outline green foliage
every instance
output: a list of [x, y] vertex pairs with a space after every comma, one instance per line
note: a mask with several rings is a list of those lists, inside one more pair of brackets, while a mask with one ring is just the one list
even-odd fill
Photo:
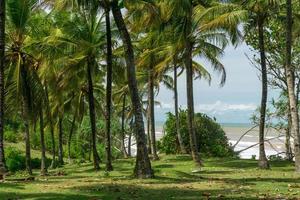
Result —
[[[212, 119], [206, 115], [201, 113], [195, 113], [195, 129], [197, 140], [197, 144], [200, 152], [205, 155], [212, 156], [220, 157], [229, 156], [233, 156], [234, 152], [228, 142], [228, 138], [226, 137], [225, 133], [219, 124]], [[166, 134], [158, 145], [161, 151], [168, 154], [172, 154], [179, 153], [180, 149], [177, 137], [176, 128], [176, 121], [175, 117], [172, 113], [168, 113], [167, 120], [165, 124], [165, 130]], [[182, 110], [181, 110], [179, 114], [180, 128], [180, 132], [186, 149], [190, 149], [189, 136], [187, 126], [187, 112]]]
[[4, 134], [4, 140], [8, 142], [15, 143], [18, 141], [18, 133], [13, 131], [14, 130], [6, 130]]
[[16, 171], [25, 169], [25, 157], [23, 156], [21, 151], [16, 149], [12, 147], [7, 147], [5, 151], [6, 160], [6, 164], [9, 171], [14, 172]]
[[[5, 149], [6, 163], [7, 167], [10, 172], [14, 172], [22, 170], [25, 170], [26, 166], [25, 165], [25, 157], [24, 152], [21, 151], [13, 147], [8, 147]], [[39, 169], [41, 165], [41, 161], [39, 158], [35, 158], [31, 160], [32, 168], [35, 169]], [[46, 164], [47, 168], [51, 163], [51, 159], [46, 159]]]

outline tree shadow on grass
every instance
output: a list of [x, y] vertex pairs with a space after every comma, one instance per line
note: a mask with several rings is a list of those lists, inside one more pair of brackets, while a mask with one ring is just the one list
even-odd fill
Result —
[[[81, 187], [73, 188], [78, 191], [82, 191], [83, 194], [87, 191], [90, 191], [95, 194], [100, 193], [104, 194], [104, 199], [128, 199], [155, 200], [160, 199], [164, 200], [173, 199], [183, 200], [194, 199], [226, 199], [226, 195], [230, 199], [256, 199], [254, 198], [243, 197], [241, 198], [237, 196], [241, 193], [249, 193], [252, 191], [248, 189], [242, 189], [237, 192], [229, 189], [196, 189], [191, 186], [187, 186], [186, 188], [182, 187], [178, 188], [179, 187], [168, 187], [170, 186], [160, 188], [156, 187], [145, 187], [137, 185], [115, 184], [104, 184], [100, 186], [98, 185], [93, 185]], [[234, 195], [238, 198], [233, 198]]]

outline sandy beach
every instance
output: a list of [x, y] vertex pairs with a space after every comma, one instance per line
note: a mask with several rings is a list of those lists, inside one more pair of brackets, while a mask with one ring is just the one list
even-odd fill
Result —
[[[257, 160], [259, 156], [259, 150], [258, 145], [252, 147], [246, 150], [245, 149], [253, 145], [258, 144], [258, 127], [253, 129], [250, 132], [249, 130], [253, 126], [249, 125], [221, 125], [226, 134], [231, 144], [235, 145], [242, 135], [248, 131], [249, 131], [239, 142], [235, 147], [235, 151], [239, 151], [243, 150], [240, 154], [240, 157], [246, 159], [252, 158], [254, 155]], [[273, 129], [266, 129], [266, 137], [265, 135], [266, 140], [265, 144], [266, 156], [275, 155], [285, 151], [285, 145], [284, 147], [285, 139], [284, 133], [280, 133]], [[158, 140], [162, 138], [164, 133], [163, 132], [163, 127], [160, 125], [156, 127], [156, 139]], [[132, 148], [132, 154], [135, 155], [136, 149], [135, 145], [133, 145]], [[133, 140], [133, 144], [135, 143]]]

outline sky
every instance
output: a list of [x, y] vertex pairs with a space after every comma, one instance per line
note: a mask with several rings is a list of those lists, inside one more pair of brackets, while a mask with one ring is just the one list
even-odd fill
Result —
[[[215, 117], [219, 123], [250, 123], [249, 119], [259, 105], [260, 104], [261, 90], [261, 84], [259, 78], [259, 71], [251, 64], [246, 55], [252, 56], [253, 52], [244, 43], [236, 48], [230, 46], [225, 49], [225, 53], [221, 60], [226, 69], [227, 77], [225, 85], [223, 87], [219, 87], [220, 77], [218, 74], [213, 72], [210, 65], [206, 63], [207, 69], [212, 73], [212, 82], [210, 87], [208, 83], [202, 80], [194, 80], [194, 96], [195, 112], [202, 112], [207, 114], [212, 117]], [[165, 113], [174, 111], [174, 105], [173, 92], [162, 86], [159, 93], [155, 99], [160, 102], [161, 106], [156, 106], [155, 113], [156, 121], [165, 121]], [[179, 104], [181, 108], [186, 108], [186, 93], [185, 74], [184, 72], [180, 78], [179, 76], [178, 84]], [[269, 100], [277, 95], [275, 91], [269, 91]], [[205, 61], [198, 59], [197, 61], [205, 64]]]

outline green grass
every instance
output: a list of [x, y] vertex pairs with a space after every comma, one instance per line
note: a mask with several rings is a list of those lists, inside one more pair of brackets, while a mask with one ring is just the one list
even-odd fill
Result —
[[[272, 170], [261, 170], [257, 169], [257, 164], [255, 160], [221, 159], [213, 158], [204, 160], [205, 166], [200, 173], [192, 173], [193, 167], [193, 163], [188, 156], [162, 156], [159, 161], [152, 162], [156, 177], [154, 179], [142, 180], [135, 179], [131, 176], [134, 165], [134, 159], [123, 159], [113, 162], [115, 171], [106, 174], [104, 171], [94, 172], [90, 163], [67, 165], [63, 168], [50, 171], [50, 176], [40, 178], [35, 170], [36, 180], [29, 182], [19, 182], [7, 181], [0, 184], [0, 199], [7, 200], [23, 199], [60, 200], [67, 200], [71, 199], [80, 200], [97, 200], [114, 199], [118, 200], [133, 199], [157, 200], [174, 199], [273, 199], [295, 199], [300, 198], [300, 175], [295, 173], [291, 164], [287, 162], [271, 162]], [[59, 171], [64, 171], [65, 175], [61, 176], [54, 176]]]

